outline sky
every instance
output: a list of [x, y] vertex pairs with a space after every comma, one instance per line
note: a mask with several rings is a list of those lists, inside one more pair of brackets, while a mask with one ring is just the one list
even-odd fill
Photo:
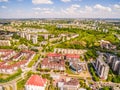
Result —
[[120, 0], [0, 0], [0, 18], [120, 18]]

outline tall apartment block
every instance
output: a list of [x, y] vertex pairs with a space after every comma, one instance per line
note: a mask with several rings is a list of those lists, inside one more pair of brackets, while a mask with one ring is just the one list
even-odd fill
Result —
[[120, 58], [115, 55], [111, 54], [105, 54], [107, 63], [110, 65], [111, 69], [117, 73], [119, 76], [120, 74]]
[[120, 73], [119, 74], [120, 69], [120, 60], [119, 59], [115, 59], [112, 63], [112, 67], [113, 71], [117, 72], [119, 75]]
[[37, 38], [38, 40], [38, 36], [34, 35], [32, 38], [32, 40], [33, 44], [37, 44], [38, 42]]
[[104, 59], [105, 59], [103, 55], [101, 55], [97, 58], [95, 68], [97, 72], [97, 73], [99, 76], [99, 77], [103, 79], [107, 79], [109, 71], [109, 66], [105, 63]]
[[30, 34], [26, 34], [26, 39], [29, 40], [31, 39], [31, 35]]
[[20, 37], [25, 38], [25, 32], [21, 32], [20, 35]]

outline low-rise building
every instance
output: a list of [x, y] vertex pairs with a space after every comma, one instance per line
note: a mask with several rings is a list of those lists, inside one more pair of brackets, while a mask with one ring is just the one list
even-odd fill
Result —
[[62, 80], [58, 82], [58, 86], [60, 89], [61, 90], [79, 90], [79, 85], [80, 87], [79, 81], [76, 79], [72, 79], [68, 81], [66, 81]]
[[32, 75], [28, 80], [25, 85], [25, 90], [45, 90], [45, 88], [47, 84], [47, 81], [48, 80], [44, 79], [38, 75]]
[[[31, 51], [22, 51], [19, 53], [15, 55], [17, 56], [13, 56], [13, 59], [12, 57], [13, 60], [7, 60], [1, 62], [0, 65], [0, 73], [11, 74], [18, 70], [19, 68], [24, 69], [24, 66], [25, 68], [28, 64], [33, 58], [35, 54], [35, 52]], [[18, 62], [13, 62], [14, 59], [16, 61]]]
[[62, 54], [56, 53], [50, 53], [46, 55], [48, 56], [47, 57], [48, 59], [53, 61], [56, 60], [62, 59]]
[[65, 60], [68, 60], [70, 62], [79, 62], [80, 60], [80, 55], [78, 54], [65, 54]]
[[101, 48], [110, 49], [116, 49], [116, 46], [111, 44], [109, 41], [107, 41], [101, 40], [100, 43]]
[[50, 62], [48, 58], [46, 58], [42, 61], [41, 66], [41, 68], [44, 69], [48, 69], [57, 70], [61, 70], [61, 71], [65, 70], [65, 61], [64, 60], [52, 61], [50, 59]]
[[0, 40], [0, 46], [11, 46], [10, 40]]
[[19, 44], [18, 49], [23, 50], [28, 50], [28, 46], [27, 46], [23, 44], [21, 45], [20, 46]]
[[69, 49], [59, 48], [55, 48], [54, 51], [54, 53], [58, 53], [67, 54], [76, 54], [83, 55], [86, 51], [87, 53], [87, 50], [83, 50], [73, 49]]
[[0, 59], [3, 60], [7, 60], [11, 58], [11, 57], [15, 55], [15, 51], [12, 50], [0, 49]]

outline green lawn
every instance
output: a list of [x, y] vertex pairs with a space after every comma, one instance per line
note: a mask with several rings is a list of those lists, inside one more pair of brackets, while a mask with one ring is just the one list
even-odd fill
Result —
[[0, 78], [3, 78], [4, 79], [10, 76], [9, 74], [0, 74]]
[[39, 54], [36, 54], [33, 59], [32, 59], [28, 65], [28, 67], [32, 67], [37, 60], [38, 60]]
[[28, 78], [24, 79], [17, 83], [17, 90], [24, 90], [24, 86], [27, 80], [27, 79]]
[[27, 71], [27, 75], [23, 80], [21, 77], [21, 80], [17, 82], [17, 90], [24, 90], [24, 88], [25, 84], [31, 75], [32, 73], [30, 70], [28, 73]]
[[76, 74], [74, 73], [70, 70], [69, 66], [66, 66], [66, 71], [65, 72], [69, 74]]

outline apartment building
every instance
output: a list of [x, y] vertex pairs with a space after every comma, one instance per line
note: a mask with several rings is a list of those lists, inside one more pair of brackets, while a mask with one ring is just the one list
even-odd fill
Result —
[[10, 40], [0, 40], [0, 46], [11, 46]]
[[104, 56], [103, 55], [99, 55], [96, 61], [95, 70], [96, 68], [97, 74], [98, 74], [100, 78], [105, 79], [107, 79], [109, 71], [109, 66], [105, 63], [104, 58]]

